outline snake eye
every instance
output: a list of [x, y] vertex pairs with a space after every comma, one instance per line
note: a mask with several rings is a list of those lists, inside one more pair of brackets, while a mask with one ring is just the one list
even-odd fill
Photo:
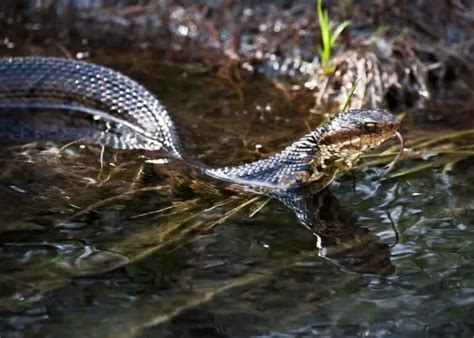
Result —
[[367, 133], [375, 133], [377, 129], [377, 126], [375, 122], [364, 122], [364, 131]]

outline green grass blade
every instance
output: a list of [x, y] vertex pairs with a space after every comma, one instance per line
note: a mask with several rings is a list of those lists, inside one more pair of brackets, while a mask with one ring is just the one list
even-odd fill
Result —
[[325, 67], [331, 57], [331, 52], [338, 38], [344, 29], [350, 25], [350, 21], [348, 19], [340, 24], [334, 29], [334, 23], [329, 20], [329, 14], [327, 9], [323, 11], [322, 4], [322, 0], [318, 0], [317, 5], [317, 13], [321, 34], [321, 40], [322, 45], [319, 49], [319, 52], [322, 66]]
[[328, 10], [323, 11], [322, 6], [322, 0], [318, 0], [317, 11], [319, 23], [321, 34], [322, 43], [322, 47], [320, 51], [321, 64], [324, 66], [329, 60], [330, 56], [330, 30], [328, 18]]
[[346, 100], [342, 109], [342, 112], [345, 112], [348, 108], [350, 104], [352, 97], [360, 81], [360, 78], [358, 78], [352, 87], [350, 92]]
[[343, 31], [346, 28], [351, 24], [350, 20], [346, 20], [339, 25], [337, 27], [332, 33], [331, 40], [331, 45], [334, 46], [339, 36]]

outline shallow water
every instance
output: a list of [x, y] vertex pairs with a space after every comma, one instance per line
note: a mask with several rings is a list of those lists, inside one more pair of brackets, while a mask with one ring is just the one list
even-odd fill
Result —
[[[186, 175], [186, 167], [164, 164], [155, 168], [144, 159], [158, 155], [135, 152], [122, 152], [77, 144], [66, 146], [49, 142], [16, 145], [4, 142], [0, 148], [0, 220], [2, 236], [0, 249], [1, 293], [0, 336], [95, 337], [192, 337], [259, 336], [270, 337], [340, 335], [380, 336], [394, 333], [406, 336], [424, 334], [471, 337], [474, 332], [474, 229], [474, 173], [472, 160], [465, 160], [446, 172], [441, 168], [433, 168], [397, 179], [382, 178], [380, 167], [355, 170], [356, 180], [344, 176], [331, 186], [331, 192], [316, 197], [319, 239], [299, 224], [295, 214], [277, 201], [261, 196], [228, 192]], [[109, 50], [98, 50], [91, 60], [125, 72], [138, 80], [155, 93], [170, 110], [180, 126], [187, 149], [209, 164], [232, 164], [259, 158], [286, 145], [320, 122], [319, 118], [296, 108], [284, 100], [276, 88], [264, 78], [254, 77], [244, 82], [243, 101], [236, 88], [210, 71], [192, 64], [169, 62], [145, 51], [139, 58]], [[424, 126], [412, 125], [405, 133], [408, 139]], [[30, 54], [29, 49], [16, 54]]]

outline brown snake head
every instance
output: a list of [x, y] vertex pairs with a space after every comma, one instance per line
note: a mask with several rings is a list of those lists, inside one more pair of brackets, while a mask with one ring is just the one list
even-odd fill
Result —
[[319, 153], [314, 161], [318, 164], [324, 166], [333, 161], [349, 157], [367, 150], [375, 148], [381, 144], [395, 136], [400, 125], [400, 119], [385, 110], [374, 109], [369, 110], [352, 110], [337, 116], [327, 124], [318, 129], [319, 134], [318, 143]]

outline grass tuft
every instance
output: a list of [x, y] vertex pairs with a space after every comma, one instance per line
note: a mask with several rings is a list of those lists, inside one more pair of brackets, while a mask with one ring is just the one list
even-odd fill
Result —
[[336, 44], [338, 38], [345, 28], [347, 28], [350, 24], [350, 20], [346, 20], [334, 28], [334, 23], [331, 21], [329, 19], [328, 11], [322, 9], [322, 0], [318, 0], [317, 8], [317, 12], [321, 33], [322, 41], [322, 45], [320, 48], [320, 54], [321, 64], [324, 69], [328, 72], [332, 72], [330, 68], [327, 66], [329, 61], [331, 57], [332, 50]]

